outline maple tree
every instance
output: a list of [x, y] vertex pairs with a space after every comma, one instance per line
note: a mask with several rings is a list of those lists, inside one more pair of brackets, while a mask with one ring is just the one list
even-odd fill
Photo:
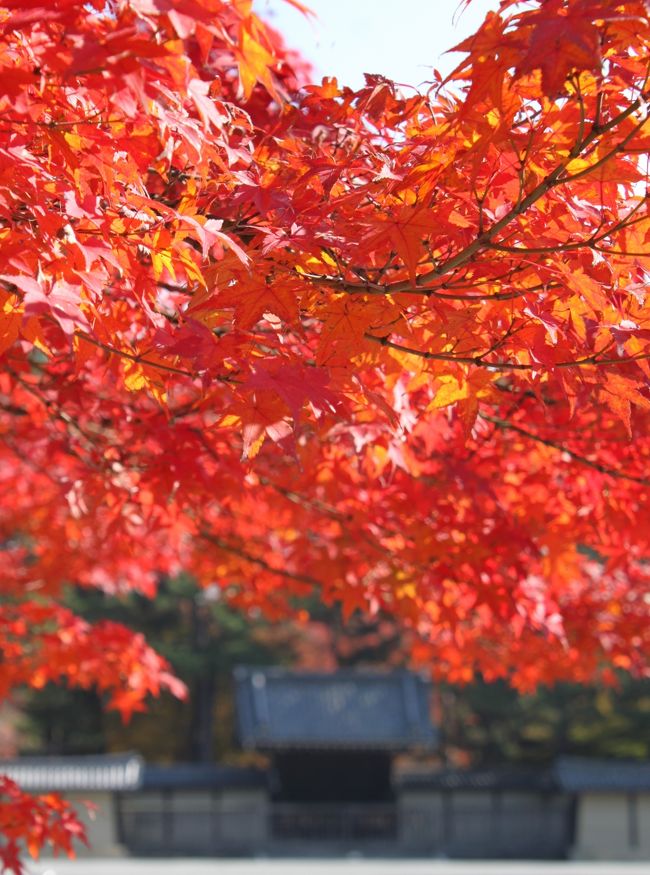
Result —
[[650, 312], [646, 304], [650, 220], [647, 195], [650, 24], [643, 0], [505, 0], [458, 49], [463, 59], [452, 75], [420, 91], [401, 90], [379, 75], [355, 92], [331, 79], [310, 85], [308, 68], [253, 11], [250, 0], [4, 0], [0, 6], [0, 355], [1, 692], [20, 684], [98, 685], [126, 716], [163, 685], [181, 693], [163, 661], [137, 636], [117, 624], [88, 625], [58, 602], [64, 583], [154, 595], [158, 575], [189, 571], [202, 585], [217, 583], [240, 609], [300, 617], [306, 596], [396, 618], [412, 635], [414, 659], [453, 681], [505, 677], [522, 691], [556, 680], [612, 679], [612, 669], [647, 672], [650, 415]]

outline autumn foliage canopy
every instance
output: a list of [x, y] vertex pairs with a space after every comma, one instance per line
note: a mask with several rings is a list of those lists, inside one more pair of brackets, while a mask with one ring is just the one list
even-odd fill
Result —
[[100, 688], [125, 715], [162, 687], [176, 688], [165, 664], [140, 637], [113, 623], [91, 626], [59, 603], [65, 584], [155, 595], [157, 578], [185, 570], [245, 610], [301, 617], [306, 597], [396, 617], [407, 631], [415, 660], [454, 681], [506, 677], [523, 691], [558, 679], [607, 680], [614, 668], [644, 673], [650, 644], [650, 306], [646, 302], [650, 255], [648, 180], [650, 36], [649, 10], [644, 0], [507, 0], [459, 50], [457, 70], [410, 91], [375, 74], [356, 92], [330, 79], [309, 85], [309, 69], [251, 9], [251, 0], [2, 0], [0, 7], [0, 661], [0, 692], [57, 681]]

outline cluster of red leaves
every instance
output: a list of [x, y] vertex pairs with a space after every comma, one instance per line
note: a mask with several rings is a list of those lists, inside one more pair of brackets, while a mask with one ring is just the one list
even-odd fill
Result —
[[0, 351], [4, 365], [0, 381], [0, 578], [9, 626], [31, 611], [49, 611], [48, 619], [4, 637], [17, 669], [8, 682], [38, 682], [39, 662], [52, 677], [124, 691], [115, 700], [124, 710], [170, 679], [140, 641], [113, 627], [91, 630], [55, 606], [65, 583], [154, 594], [157, 576], [187, 569], [205, 584], [217, 582], [235, 604], [285, 617], [313, 593], [346, 609], [388, 613], [411, 630], [417, 658], [454, 680], [507, 677], [522, 689], [559, 679], [607, 678], [612, 668], [647, 672], [650, 550], [650, 311], [647, 302], [650, 226], [647, 194], [650, 25], [643, 0], [554, 0], [523, 5], [507, 0], [460, 49], [464, 60], [446, 83], [436, 81], [428, 94], [405, 94], [377, 75], [356, 93], [332, 80], [308, 86], [304, 70], [243, 0], [115, 0], [87, 4], [32, 1], [0, 6]]
[[6, 4], [3, 41], [4, 99], [0, 193], [3, 245], [2, 505], [4, 588], [56, 599], [63, 581], [153, 593], [157, 575], [190, 568], [202, 581], [224, 583], [243, 605], [284, 613], [314, 587], [347, 609], [389, 610], [414, 627], [440, 667], [464, 676], [479, 665], [489, 676], [511, 670], [522, 686], [560, 676], [589, 677], [608, 664], [640, 668], [648, 533], [642, 523], [647, 502], [648, 320], [645, 298], [649, 221], [645, 196], [647, 21], [643, 4], [576, 2], [488, 16], [446, 90], [404, 98], [377, 76], [356, 94], [331, 82], [301, 88], [277, 37], [240, 2], [115, 3], [95, 13], [77, 4]]
[[66, 802], [54, 795], [34, 797], [25, 793], [12, 781], [0, 775], [0, 835], [3, 841], [0, 845], [0, 865], [3, 871], [13, 872], [17, 875], [23, 875], [24, 869], [21, 859], [22, 845], [26, 845], [32, 857], [36, 857], [47, 842], [57, 851], [62, 851], [70, 856], [74, 855], [73, 840], [86, 842], [84, 829], [72, 807]]
[[0, 605], [0, 656], [3, 668], [0, 680], [0, 698], [4, 698], [13, 687], [24, 686], [40, 689], [49, 683], [64, 681], [82, 689], [95, 688], [110, 695], [108, 705], [121, 712], [125, 719], [134, 711], [144, 710], [144, 700], [149, 695], [158, 695], [163, 687], [180, 697], [185, 695], [184, 685], [169, 673], [166, 662], [149, 647], [141, 634], [134, 634], [121, 624], [105, 621], [92, 625], [75, 615], [70, 610], [50, 601], [24, 600]]

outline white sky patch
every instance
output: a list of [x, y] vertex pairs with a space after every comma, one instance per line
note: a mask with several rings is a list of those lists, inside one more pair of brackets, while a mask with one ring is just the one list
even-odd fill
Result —
[[340, 84], [357, 88], [364, 84], [363, 72], [381, 74], [401, 84], [419, 86], [431, 80], [433, 67], [446, 75], [460, 62], [460, 54], [443, 54], [477, 30], [488, 10], [497, 8], [498, 0], [474, 0], [462, 14], [458, 14], [459, 0], [337, 0], [302, 0], [317, 14], [317, 19], [308, 19], [283, 0], [255, 0], [254, 9], [281, 32], [289, 46], [300, 51], [315, 67], [315, 82], [324, 75], [336, 76]]

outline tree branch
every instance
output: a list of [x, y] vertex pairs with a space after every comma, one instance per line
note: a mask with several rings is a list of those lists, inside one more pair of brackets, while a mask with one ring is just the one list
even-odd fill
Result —
[[211, 532], [206, 529], [199, 529], [199, 536], [224, 551], [234, 555], [269, 572], [294, 581], [307, 584], [314, 587], [323, 587], [322, 582], [311, 576], [289, 571], [283, 568], [278, 568], [271, 565], [265, 560], [252, 554], [245, 550], [229, 543], [220, 537]]
[[535, 364], [528, 364], [510, 361], [486, 361], [485, 356], [490, 354], [494, 347], [480, 354], [463, 356], [450, 353], [439, 353], [413, 348], [390, 340], [388, 336], [379, 337], [366, 331], [364, 338], [385, 347], [407, 354], [428, 360], [453, 362], [496, 370], [540, 371], [558, 368], [611, 366], [628, 364], [641, 360], [650, 359], [650, 352], [625, 357], [605, 359], [598, 358], [599, 353], [576, 360], [555, 362], [551, 365]]
[[491, 423], [500, 429], [513, 431], [522, 436], [566, 454], [576, 461], [605, 475], [624, 480], [637, 483], [646, 486], [650, 486], [650, 479], [631, 475], [619, 469], [615, 469], [592, 460], [574, 451], [555, 441], [540, 436], [528, 431], [513, 423], [484, 413], [479, 412], [478, 416], [482, 419]]
[[[620, 125], [635, 112], [645, 106], [650, 95], [644, 92], [624, 110], [604, 124], [593, 124], [588, 134], [579, 139], [566, 157], [539, 183], [522, 199], [517, 202], [503, 217], [475, 238], [472, 242], [438, 266], [418, 276], [415, 286], [408, 280], [385, 284], [346, 282], [343, 277], [328, 277], [320, 278], [304, 274], [315, 282], [331, 285], [349, 293], [383, 294], [388, 295], [402, 293], [427, 293], [426, 284], [442, 277], [468, 262], [481, 250], [489, 248], [493, 238], [553, 188], [575, 180], [585, 175], [587, 170], [566, 177], [562, 175], [570, 163], [577, 158], [597, 140]], [[588, 172], [592, 172], [618, 153], [631, 137], [630, 133], [604, 156], [588, 168]], [[648, 113], [635, 127], [632, 132], [637, 132], [648, 120]], [[579, 248], [577, 244], [570, 248]]]

